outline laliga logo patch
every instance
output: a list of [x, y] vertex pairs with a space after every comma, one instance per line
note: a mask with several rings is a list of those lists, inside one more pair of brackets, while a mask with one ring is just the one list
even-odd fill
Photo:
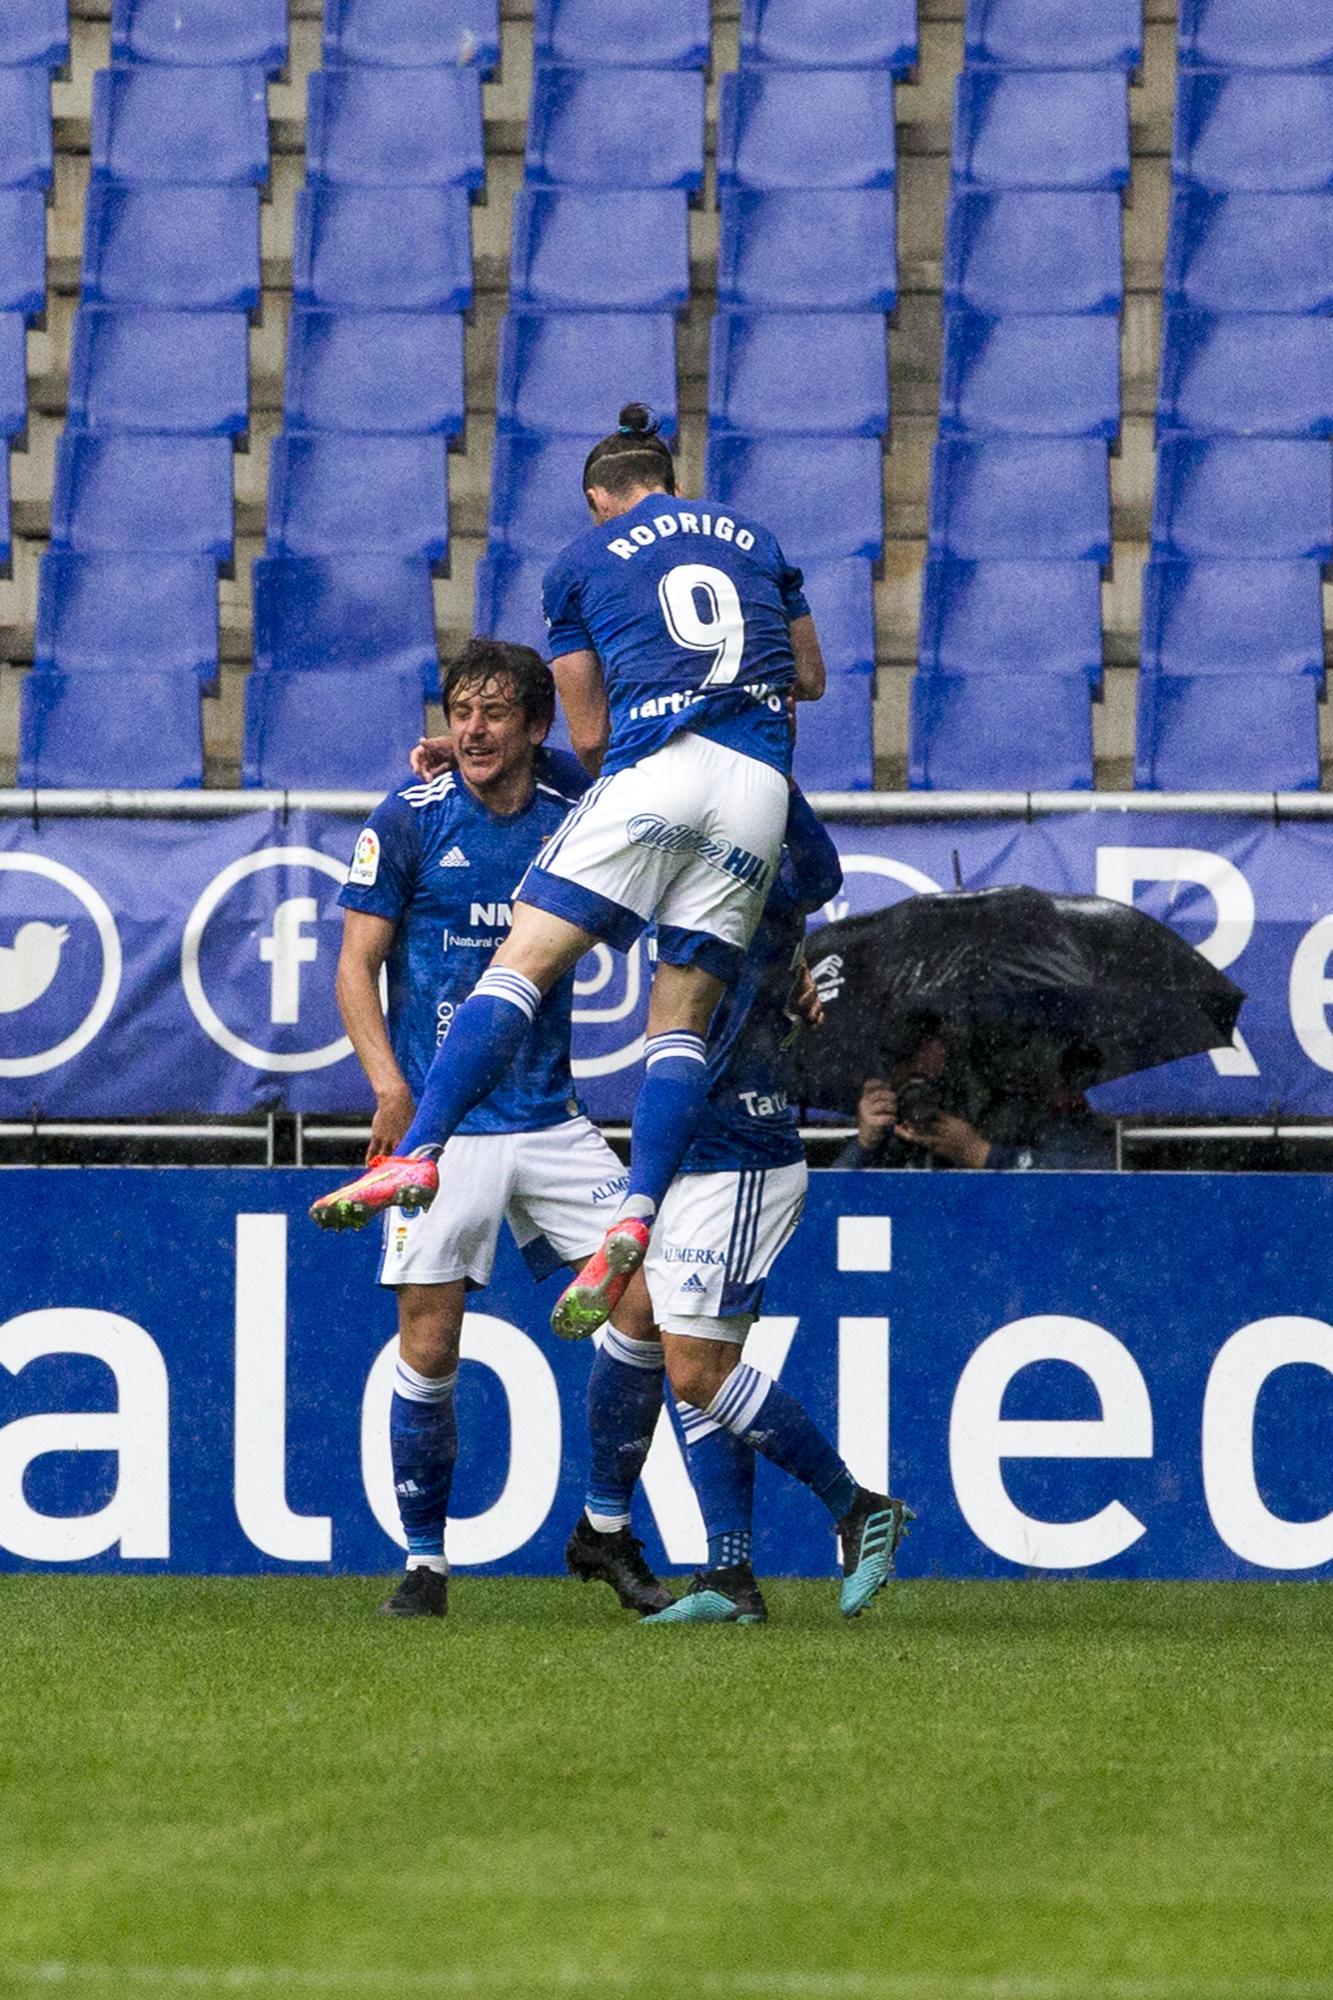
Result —
[[[0, 854], [0, 1077], [30, 1077], [62, 1066], [89, 1044], [102, 1029], [113, 1008], [122, 976], [122, 949], [112, 912], [100, 894], [73, 869], [41, 855]], [[36, 877], [44, 885], [40, 890], [24, 877]]]
[[373, 886], [377, 878], [380, 858], [380, 844], [378, 836], [374, 829], [367, 827], [358, 836], [348, 876], [349, 883], [358, 886]]

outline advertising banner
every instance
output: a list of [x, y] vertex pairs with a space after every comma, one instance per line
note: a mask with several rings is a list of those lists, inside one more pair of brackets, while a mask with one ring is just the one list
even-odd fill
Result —
[[[261, 811], [214, 819], [0, 819], [0, 1118], [119, 1117], [166, 1113], [232, 1114], [271, 1107], [333, 1114], [368, 1110], [370, 1099], [334, 1008], [333, 977], [342, 925], [337, 899], [359, 822], [330, 813]], [[827, 917], [870, 911], [907, 895], [962, 883], [973, 888], [1012, 882], [1131, 901], [1173, 925], [1248, 992], [1235, 1048], [1143, 1074], [1098, 1093], [1101, 1110], [1241, 1115], [1333, 1113], [1333, 822], [1270, 822], [1229, 817], [1090, 810], [1041, 818], [836, 826], [847, 882]], [[576, 1072], [594, 1117], [628, 1118], [636, 1089], [649, 969], [642, 944], [625, 957], [600, 947], [581, 968], [575, 1018]]]
[[[816, 1174], [800, 1234], [779, 1260], [745, 1357], [799, 1394], [865, 1484], [901, 1493], [920, 1515], [898, 1564], [902, 1575], [1232, 1578], [1333, 1576], [1333, 1188], [1321, 1177]], [[390, 1572], [401, 1561], [386, 1442], [395, 1325], [392, 1296], [377, 1285], [378, 1235], [327, 1238], [304, 1213], [324, 1177], [304, 1171], [50, 1169], [7, 1172], [0, 1212], [0, 1567], [187, 1573]], [[559, 1281], [534, 1287], [506, 1240], [494, 1283], [471, 1301], [458, 1394], [462, 1451], [448, 1537], [454, 1565], [490, 1573], [554, 1574], [583, 1500], [587, 1453], [583, 1408], [591, 1347], [557, 1342], [545, 1324]], [[756, 1566], [763, 1574], [832, 1575], [835, 1549], [826, 1514], [804, 1489], [760, 1463]], [[662, 1418], [635, 1513], [653, 1563], [679, 1569], [703, 1561], [703, 1530], [674, 1428]]]

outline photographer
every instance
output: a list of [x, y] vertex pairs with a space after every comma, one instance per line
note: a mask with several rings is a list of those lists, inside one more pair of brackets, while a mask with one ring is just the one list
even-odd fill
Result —
[[1056, 1045], [1039, 1036], [993, 1038], [983, 1051], [953, 1042], [938, 1023], [925, 1024], [909, 1054], [893, 1065], [887, 1078], [871, 1077], [863, 1085], [858, 1106], [858, 1131], [832, 1164], [839, 1168], [1039, 1170], [1113, 1170], [1114, 1141], [1090, 1110], [1083, 1092], [1096, 1069], [1095, 1051]]

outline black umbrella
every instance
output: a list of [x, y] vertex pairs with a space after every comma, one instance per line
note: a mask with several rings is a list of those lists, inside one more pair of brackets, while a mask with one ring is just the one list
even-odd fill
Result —
[[825, 1003], [825, 1029], [802, 1040], [798, 1061], [800, 1101], [832, 1110], [853, 1111], [863, 1081], [909, 1055], [927, 1025], [938, 1022], [978, 1047], [1038, 1033], [1050, 1043], [1086, 1051], [1084, 1079], [1096, 1084], [1231, 1043], [1244, 993], [1169, 928], [1129, 905], [1089, 896], [1061, 896], [1019, 886], [914, 896], [882, 911], [828, 925], [811, 934], [806, 954]]

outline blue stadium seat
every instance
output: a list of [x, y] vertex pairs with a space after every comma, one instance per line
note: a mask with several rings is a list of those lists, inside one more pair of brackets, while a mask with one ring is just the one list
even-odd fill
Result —
[[1154, 552], [1170, 556], [1221, 559], [1312, 559], [1333, 562], [1333, 455], [1326, 441], [1316, 439], [1169, 438], [1159, 446], [1152, 529]]
[[310, 185], [362, 187], [461, 186], [478, 193], [485, 181], [480, 79], [474, 72], [455, 69], [395, 70], [351, 67], [311, 73], [308, 86], [307, 137], [307, 178]]
[[473, 629], [477, 633], [528, 646], [546, 655], [548, 651], [548, 637], [542, 610], [542, 580], [548, 559], [517, 556], [502, 551], [488, 554], [478, 561], [475, 572]]
[[[385, 670], [376, 676], [373, 699], [368, 699], [365, 675], [354, 669], [315, 674], [254, 672], [246, 683], [242, 781], [246, 787], [295, 788], [339, 788], [382, 791], [402, 782], [407, 773], [407, 756], [425, 725], [420, 676], [413, 670]], [[357, 717], [356, 729], [330, 729], [329, 716], [352, 713]]]
[[203, 779], [203, 740], [199, 684], [191, 673], [117, 672], [34, 672], [25, 677], [21, 691], [17, 781], [25, 788], [97, 787], [173, 789], [200, 787]]
[[57, 442], [52, 516], [52, 545], [90, 553], [199, 554], [229, 566], [233, 555], [232, 446], [226, 438], [101, 434], [68, 430]]
[[317, 556], [374, 553], [423, 556], [436, 568], [444, 566], [448, 550], [448, 482], [445, 443], [437, 437], [305, 434], [274, 439], [270, 455], [266, 548], [269, 555]]
[[857, 555], [878, 563], [883, 553], [883, 456], [880, 441], [868, 438], [751, 438], [727, 436], [709, 440], [706, 465], [706, 491], [712, 500], [758, 518], [775, 533], [790, 561], [804, 567]]
[[341, 670], [377, 673], [384, 670], [417, 672], [426, 699], [439, 697], [439, 670], [429, 566], [423, 558], [353, 553], [335, 557], [258, 559], [253, 566], [254, 608], [254, 661], [256, 671], [292, 672]]
[[297, 194], [292, 293], [296, 304], [358, 310], [462, 311], [471, 307], [473, 292], [472, 254], [469, 197], [463, 188], [305, 188]]
[[123, 187], [102, 184], [88, 189], [80, 295], [85, 303], [217, 311], [255, 311], [260, 304], [261, 290], [259, 191], [248, 186]]
[[1111, 562], [1111, 509], [1107, 445], [1098, 439], [943, 439], [934, 446], [928, 521], [929, 554], [977, 559], [1092, 561], [1106, 568]]
[[67, 68], [70, 54], [68, 0], [8, 0], [0, 15], [0, 67], [32, 65], [51, 71]]
[[215, 685], [218, 675], [218, 604], [216, 563], [207, 557], [77, 553], [51, 549], [41, 561], [34, 659], [37, 668], [64, 672], [131, 673], [138, 671], [190, 673], [204, 688]]
[[179, 67], [142, 64], [100, 71], [93, 78], [91, 159], [93, 181], [145, 185], [266, 185], [270, 174], [266, 86], [263, 70], [251, 67]]
[[1130, 156], [1127, 84], [1123, 75], [1112, 71], [965, 70], [956, 81], [952, 160], [957, 188], [1122, 189], [1128, 184]]
[[1164, 315], [1162, 374], [1157, 416], [1159, 436], [1170, 434], [1300, 437], [1333, 435], [1333, 317], [1272, 314], [1218, 315], [1169, 311]]
[[720, 84], [717, 160], [718, 189], [887, 188], [895, 185], [896, 169], [893, 78], [887, 71], [792, 70], [758, 67], [725, 75]]
[[618, 312], [684, 310], [690, 290], [688, 197], [682, 189], [625, 190], [524, 189], [513, 197], [510, 303], [512, 309], [595, 311], [613, 301]]
[[830, 679], [854, 675], [873, 675], [876, 664], [872, 565], [863, 557], [811, 564], [804, 572], [804, 592], [813, 616]]
[[243, 65], [256, 67], [273, 77], [285, 70], [288, 55], [287, 0], [185, 0], [112, 0], [111, 55], [113, 63], [137, 62], [194, 66]]
[[1231, 73], [1211, 71], [1182, 71], [1178, 78], [1172, 164], [1174, 178], [1218, 192], [1327, 192], [1333, 189], [1333, 75], [1312, 73]]
[[1267, 0], [1257, 9], [1253, 0], [1180, 0], [1178, 38], [1180, 64], [1233, 70], [1248, 69], [1310, 70], [1333, 68], [1333, 19], [1326, 0]]
[[983, 313], [1112, 313], [1121, 310], [1124, 294], [1121, 198], [1111, 191], [1023, 190], [956, 194], [950, 204], [946, 229], [943, 299], [944, 308], [963, 307]]
[[1163, 302], [1167, 308], [1190, 307], [1208, 311], [1333, 312], [1333, 201], [1321, 194], [1215, 194], [1196, 188], [1180, 188], [1173, 197], [1168, 235]]
[[1189, 677], [1140, 674], [1138, 686], [1135, 786], [1147, 790], [1236, 792], [1310, 790], [1319, 788], [1318, 688], [1313, 678], [1245, 675]]
[[675, 320], [671, 313], [507, 314], [500, 327], [497, 387], [497, 426], [502, 430], [525, 430], [552, 435], [603, 435], [614, 426], [617, 410], [631, 399], [649, 404], [660, 419], [665, 437], [674, 437], [677, 422]]
[[465, 422], [463, 321], [459, 315], [411, 312], [342, 312], [297, 308], [291, 313], [284, 404], [285, 427], [290, 431], [435, 434], [453, 441], [461, 437]]
[[860, 673], [830, 676], [822, 700], [799, 705], [792, 773], [805, 791], [860, 791], [874, 788], [873, 710], [875, 690], [873, 676]]
[[909, 784], [912, 789], [973, 791], [1090, 790], [1093, 783], [1093, 746], [1088, 682], [1081, 674], [1020, 674], [914, 675], [910, 697]]
[[69, 383], [69, 423], [89, 429], [243, 437], [248, 429], [248, 325], [241, 313], [187, 313], [83, 305], [75, 316]]
[[890, 312], [896, 307], [898, 290], [896, 200], [892, 188], [837, 190], [730, 191], [721, 197], [718, 300], [720, 309]]
[[536, 63], [595, 67], [608, 65], [647, 68], [706, 69], [710, 56], [710, 13], [708, 0], [677, 0], [665, 8], [656, 0], [534, 0], [533, 56]]
[[526, 151], [526, 179], [530, 186], [567, 186], [614, 189], [639, 188], [680, 188], [696, 194], [703, 184], [705, 85], [701, 72], [623, 69], [611, 77], [599, 69], [543, 65], [535, 70]]
[[34, 64], [0, 69], [0, 188], [50, 188], [53, 177], [53, 152], [50, 78], [45, 69]]
[[928, 557], [923, 572], [919, 665], [923, 673], [1083, 674], [1090, 686], [1099, 688], [1102, 677], [1101, 569], [1097, 562], [1000, 560], [966, 561], [948, 557]]
[[22, 312], [0, 312], [0, 439], [21, 439], [26, 437], [27, 425], [26, 342], [26, 322]]
[[483, 77], [492, 76], [500, 61], [499, 0], [432, 0], [424, 7], [421, 0], [324, 0], [323, 62], [330, 67], [344, 64], [401, 67], [470, 67]]
[[35, 188], [0, 189], [0, 311], [20, 313], [27, 320], [44, 313], [46, 300], [46, 217], [43, 193]]
[[1143, 0], [967, 0], [964, 61], [971, 67], [989, 65], [1009, 68], [1138, 71], [1143, 57]]
[[1228, 561], [1153, 558], [1144, 569], [1141, 668], [1143, 672], [1178, 675], [1235, 674], [1310, 674], [1322, 680], [1325, 671], [1321, 567], [1317, 561], [1238, 560]]
[[742, 0], [740, 58], [743, 65], [770, 64], [785, 67], [824, 69], [886, 70], [899, 77], [913, 73], [918, 59], [916, 0]]
[[12, 572], [12, 537], [10, 513], [9, 451], [0, 446], [0, 576], [8, 577]]
[[1116, 317], [1103, 315], [1065, 316], [1034, 315], [995, 317], [956, 311], [945, 313], [940, 410], [940, 435], [1003, 433], [1012, 435], [1116, 438], [1120, 424], [1120, 326]]
[[884, 436], [889, 428], [889, 383], [885, 319], [880, 314], [726, 313], [714, 317], [711, 330], [708, 411], [710, 429], [716, 433]]
[[582, 468], [588, 452], [604, 430], [578, 437], [544, 437], [521, 433], [498, 433], [492, 463], [488, 556], [506, 553], [533, 559], [550, 557], [591, 525], [582, 487]]

